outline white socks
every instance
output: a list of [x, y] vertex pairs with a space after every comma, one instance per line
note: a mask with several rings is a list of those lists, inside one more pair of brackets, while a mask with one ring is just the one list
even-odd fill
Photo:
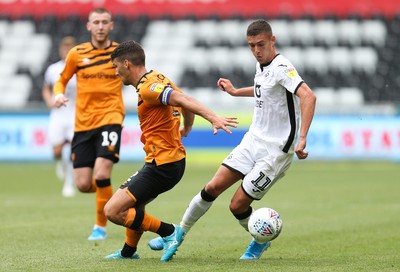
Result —
[[186, 232], [187, 233], [190, 229], [196, 222], [199, 218], [203, 216], [211, 206], [213, 202], [214, 201], [205, 201], [201, 196], [201, 192], [199, 192], [192, 200], [186, 210], [180, 223], [180, 225]]

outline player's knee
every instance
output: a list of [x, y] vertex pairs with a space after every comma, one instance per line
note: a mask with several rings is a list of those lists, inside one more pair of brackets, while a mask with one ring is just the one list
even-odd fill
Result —
[[76, 186], [79, 191], [83, 193], [93, 192], [92, 191], [92, 184], [90, 183], [76, 181]]
[[249, 218], [252, 213], [253, 210], [251, 206], [247, 207], [243, 208], [245, 209], [238, 209], [234, 211], [231, 210], [232, 214], [234, 215], [236, 219], [241, 220], [248, 218]]
[[205, 194], [214, 200], [223, 192], [222, 190], [213, 184], [212, 183], [208, 183], [204, 189], [203, 188], [202, 195], [202, 196], [204, 200], [203, 194]]
[[232, 199], [230, 204], [229, 207], [230, 210], [233, 215], [239, 215], [248, 212], [249, 207], [246, 205], [242, 205], [239, 201], [235, 201], [235, 199]]
[[114, 207], [108, 202], [105, 206], [104, 209], [104, 213], [108, 220], [116, 224], [118, 224], [118, 215]]
[[108, 201], [104, 207], [104, 213], [108, 220], [113, 221], [111, 220], [113, 217], [112, 210], [111, 206], [109, 202]]

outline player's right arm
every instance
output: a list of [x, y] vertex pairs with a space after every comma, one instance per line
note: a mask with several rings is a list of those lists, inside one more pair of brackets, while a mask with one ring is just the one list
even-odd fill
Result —
[[236, 117], [225, 118], [227, 117], [221, 117], [217, 115], [211, 110], [207, 107], [196, 100], [192, 97], [177, 91], [170, 91], [168, 101], [168, 105], [174, 106], [178, 106], [191, 112], [202, 117], [207, 120], [211, 123], [215, 135], [220, 128], [230, 134], [232, 133], [228, 128], [228, 126], [237, 128], [238, 121]]
[[238, 96], [249, 97], [253, 97], [254, 95], [254, 90], [253, 86], [236, 89], [233, 85], [230, 80], [224, 78], [220, 78], [217, 83], [217, 86], [223, 91], [228, 93], [232, 96]]
[[66, 97], [64, 95], [66, 87], [67, 84], [74, 74], [75, 74], [77, 65], [77, 52], [75, 47], [69, 51], [69, 52], [66, 58], [66, 61], [65, 66], [53, 88], [54, 98], [54, 105], [57, 107], [65, 106], [69, 99]]

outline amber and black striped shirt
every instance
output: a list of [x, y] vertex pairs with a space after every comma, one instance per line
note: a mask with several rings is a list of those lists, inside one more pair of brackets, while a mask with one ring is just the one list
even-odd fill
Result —
[[97, 49], [89, 41], [76, 46], [70, 50], [66, 59], [66, 65], [54, 87], [54, 94], [56, 95], [65, 92], [65, 86], [73, 75], [76, 74], [77, 84], [75, 127], [75, 132], [91, 130], [109, 124], [122, 124], [125, 114], [122, 92], [122, 83], [120, 78], [116, 75], [116, 71], [111, 62], [110, 56], [113, 51], [118, 45], [118, 43], [112, 42], [108, 48], [102, 49]]

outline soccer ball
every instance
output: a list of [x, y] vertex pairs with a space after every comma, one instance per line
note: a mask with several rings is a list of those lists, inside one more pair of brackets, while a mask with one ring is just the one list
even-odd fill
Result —
[[248, 228], [250, 233], [257, 242], [264, 243], [268, 241], [272, 241], [278, 237], [282, 229], [282, 221], [278, 212], [270, 208], [260, 208], [253, 212], [249, 220], [248, 224]]

